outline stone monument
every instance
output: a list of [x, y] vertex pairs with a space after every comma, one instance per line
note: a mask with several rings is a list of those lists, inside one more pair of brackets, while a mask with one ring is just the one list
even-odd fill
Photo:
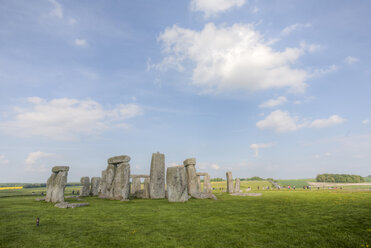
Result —
[[45, 201], [50, 202], [64, 202], [64, 191], [67, 184], [67, 179], [69, 168], [68, 166], [56, 166], [52, 168], [52, 174], [47, 181], [47, 183], [46, 196]]
[[226, 172], [227, 184], [227, 191], [229, 194], [234, 193], [233, 182], [232, 172]]
[[187, 174], [185, 169], [184, 166], [175, 166], [173, 167], [168, 167], [167, 170], [166, 180], [167, 190], [167, 197], [169, 202], [183, 202], [188, 201], [189, 195], [188, 197], [188, 192], [187, 188], [188, 188]]
[[149, 194], [151, 199], [156, 199], [165, 198], [165, 155], [158, 152], [152, 154], [151, 166], [150, 171], [150, 194]]
[[93, 196], [97, 196], [98, 194], [100, 182], [101, 178], [99, 177], [92, 177], [91, 180], [91, 189], [90, 191]]
[[199, 193], [200, 191], [198, 184], [198, 178], [196, 172], [195, 163], [196, 165], [196, 159], [194, 158], [187, 158], [183, 163], [186, 169], [187, 174], [188, 192], [188, 193], [192, 195], [194, 193]]
[[80, 191], [80, 196], [89, 196], [90, 194], [90, 181], [89, 177], [81, 177], [80, 181], [82, 185], [82, 187]]

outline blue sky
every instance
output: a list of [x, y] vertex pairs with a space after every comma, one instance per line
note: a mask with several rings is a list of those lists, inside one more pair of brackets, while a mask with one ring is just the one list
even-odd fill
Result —
[[0, 182], [45, 182], [54, 165], [70, 165], [69, 181], [78, 181], [81, 176], [98, 176], [105, 167], [107, 158], [116, 155], [126, 154], [131, 156], [131, 173], [149, 173], [151, 154], [158, 151], [164, 153], [167, 166], [181, 164], [187, 157], [197, 157], [197, 171], [207, 171], [214, 177], [225, 177], [225, 172], [231, 170], [234, 177], [309, 178], [325, 172], [371, 175], [371, 89], [370, 32], [371, 22], [369, 1], [252, 1], [240, 0], [136, 1], [88, 1], [54, 0], [14, 1], [2, 1], [0, 11]]

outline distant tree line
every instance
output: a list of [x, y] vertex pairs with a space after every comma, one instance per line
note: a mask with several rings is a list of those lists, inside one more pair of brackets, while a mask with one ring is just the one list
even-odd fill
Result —
[[342, 174], [318, 174], [316, 178], [316, 181], [319, 182], [323, 182], [342, 183], [359, 183], [364, 182], [364, 178], [358, 175]]

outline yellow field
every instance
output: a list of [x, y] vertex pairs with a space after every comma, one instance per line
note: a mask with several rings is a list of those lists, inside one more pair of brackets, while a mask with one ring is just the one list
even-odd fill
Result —
[[19, 189], [23, 189], [23, 186], [18, 186], [20, 187], [0, 187], [0, 190], [8, 190]]

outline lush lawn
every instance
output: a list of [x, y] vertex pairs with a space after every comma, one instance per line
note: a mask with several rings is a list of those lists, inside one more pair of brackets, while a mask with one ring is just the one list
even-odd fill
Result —
[[[91, 206], [73, 209], [57, 209], [50, 203], [35, 201], [36, 196], [0, 198], [0, 247], [224, 247], [360, 247], [371, 243], [371, 191], [334, 190], [306, 191], [271, 190], [263, 191], [262, 197], [247, 197], [231, 196], [224, 193], [215, 193], [220, 200], [191, 200], [185, 203], [169, 203], [165, 200], [134, 200], [127, 202], [105, 200], [94, 197], [84, 198], [84, 202], [89, 202]], [[40, 217], [40, 227], [35, 226], [36, 217]]]

